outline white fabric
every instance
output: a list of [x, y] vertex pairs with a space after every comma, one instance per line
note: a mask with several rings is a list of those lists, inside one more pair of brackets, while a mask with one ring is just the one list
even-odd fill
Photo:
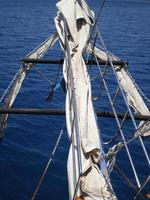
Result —
[[[115, 66], [115, 68], [116, 74], [120, 82], [120, 84], [124, 91], [127, 98], [127, 100], [129, 104], [134, 110], [137, 114], [141, 115], [150, 116], [150, 112], [143, 100], [136, 87], [127, 70], [127, 69], [119, 67], [120, 66]], [[93, 51], [95, 55], [100, 59], [105, 61], [108, 59], [108, 55], [104, 51], [97, 48], [95, 46], [94, 50], [91, 45], [88, 46], [88, 50], [91, 54]], [[149, 127], [145, 128], [141, 128], [141, 132], [143, 132], [142, 136], [149, 136], [150, 134], [150, 129], [149, 131], [150, 123], [149, 121], [147, 125]], [[110, 60], [115, 61], [119, 60], [118, 59], [118, 58], [112, 55], [109, 55]], [[141, 121], [139, 125], [140, 126], [145, 122]]]
[[[106, 181], [103, 177], [103, 175], [97, 166], [98, 165], [92, 165], [88, 173], [88, 175], [83, 177], [81, 181], [81, 186], [82, 190], [84, 193], [86, 197], [84, 198], [87, 200], [97, 200], [112, 199], [116, 200], [116, 197], [111, 194], [109, 190], [106, 189]], [[98, 178], [95, 178], [96, 177]]]
[[[83, 197], [87, 200], [93, 199], [96, 195], [99, 200], [102, 196], [102, 193], [107, 193], [107, 200], [108, 196], [114, 197], [111, 192], [107, 192], [107, 184], [102, 173], [98, 170], [95, 170], [95, 167], [99, 161], [100, 153], [99, 131], [97, 125], [96, 119], [93, 107], [91, 93], [91, 86], [89, 77], [87, 71], [86, 66], [82, 57], [83, 51], [89, 36], [90, 25], [92, 22], [93, 17], [92, 13], [84, 1], [68, 0], [60, 0], [57, 4], [59, 11], [57, 17], [55, 18], [55, 22], [59, 36], [61, 45], [65, 53], [65, 59], [63, 67], [63, 72], [67, 87], [66, 104], [66, 118], [68, 134], [72, 142], [70, 148], [69, 152], [67, 168], [68, 172], [69, 192], [70, 200], [74, 197], [78, 197], [85, 192], [87, 194]], [[91, 183], [91, 173], [93, 176], [93, 180]], [[79, 174], [83, 176], [79, 179]], [[76, 186], [79, 181], [79, 187]]]

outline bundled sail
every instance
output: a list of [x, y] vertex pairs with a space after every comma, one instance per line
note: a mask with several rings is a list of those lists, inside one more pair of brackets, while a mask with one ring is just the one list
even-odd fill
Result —
[[[120, 66], [114, 66], [115, 72], [117, 76], [121, 86], [126, 96], [129, 106], [131, 106], [138, 115], [142, 115], [149, 116], [150, 114], [150, 112], [148, 108], [142, 98], [135, 84], [125, 66], [124, 67]], [[92, 44], [89, 44], [88, 47], [88, 52], [93, 54], [98, 58], [101, 60], [106, 61], [110, 60], [108, 61], [112, 62], [113, 61], [117, 61], [120, 59], [110, 54], [106, 54], [108, 53], [103, 50], [99, 49], [95, 47], [93, 48]], [[139, 125], [140, 130], [140, 134], [144, 136], [150, 136], [150, 123], [148, 122], [141, 121]]]
[[64, 78], [65, 78], [67, 88], [66, 107], [66, 115], [68, 132], [71, 142], [69, 153], [67, 169], [68, 167], [68, 174], [69, 190], [70, 200], [79, 198], [87, 200], [95, 199], [116, 199], [110, 186], [99, 167], [98, 166], [102, 150], [100, 147], [99, 130], [97, 126], [97, 122], [92, 102], [91, 91], [91, 84], [85, 63], [83, 59], [83, 55], [90, 32], [90, 28], [93, 23], [93, 19], [94, 17], [92, 11], [88, 7], [84, 0], [77, 1], [73, 0], [62, 0], [57, 3], [57, 7], [59, 11], [57, 17], [55, 18], [55, 22], [58, 32], [60, 43], [64, 51], [65, 57], [63, 67]]
[[[11, 108], [21, 88], [23, 82], [27, 74], [30, 70], [32, 66], [32, 64], [30, 63], [28, 64], [23, 64], [22, 68], [17, 72], [14, 78], [10, 84], [4, 98], [3, 108]], [[26, 56], [26, 58], [30, 58], [30, 59], [34, 58], [35, 59], [39, 59], [43, 57], [46, 52], [47, 52], [50, 47], [54, 45], [54, 44], [57, 40], [57, 34], [55, 33], [51, 36], [39, 46]], [[3, 114], [1, 115], [0, 116], [0, 137], [1, 139], [4, 135], [4, 131], [7, 124], [7, 122], [8, 114]]]

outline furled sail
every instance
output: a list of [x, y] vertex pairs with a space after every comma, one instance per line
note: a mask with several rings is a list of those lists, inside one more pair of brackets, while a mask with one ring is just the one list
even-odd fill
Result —
[[68, 134], [71, 141], [71, 144], [69, 152], [67, 168], [68, 172], [69, 194], [70, 200], [73, 200], [78, 198], [87, 200], [96, 199], [98, 200], [103, 199], [116, 199], [110, 184], [106, 179], [98, 166], [101, 154], [101, 146], [99, 138], [99, 131], [95, 114], [93, 107], [91, 93], [91, 85], [86, 66], [82, 56], [89, 36], [90, 27], [93, 23], [93, 19], [94, 17], [92, 12], [87, 5], [84, 0], [61, 0], [56, 4], [59, 11], [55, 18], [55, 22], [59, 37], [61, 46], [65, 55], [63, 67], [63, 72], [67, 88], [66, 103], [66, 117]]
[[[29, 71], [32, 66], [30, 63], [28, 64], [23, 64], [22, 68], [19, 70], [15, 77], [15, 78], [11, 84], [4, 100], [3, 107], [4, 108], [11, 108], [21, 88], [21, 87], [26, 75]], [[44, 56], [44, 55], [51, 46], [56, 42], [57, 38], [57, 33], [55, 33], [53, 34], [39, 46], [29, 54], [25, 57], [32, 59], [30, 58], [38, 59]], [[4, 130], [6, 126], [7, 122], [8, 114], [1, 114], [0, 117], [0, 138], [2, 138], [4, 134]]]
[[[150, 114], [150, 112], [144, 101], [141, 96], [137, 88], [128, 71], [125, 67], [115, 66], [115, 71], [118, 78], [121, 86], [125, 93], [128, 103], [134, 110], [137, 114], [142, 115], [149, 116]], [[88, 49], [89, 52], [93, 54], [100, 59], [106, 61], [108, 60], [108, 56], [111, 61], [115, 61], [119, 60], [119, 59], [111, 54], [112, 55], [108, 55], [104, 50], [99, 49], [95, 47], [93, 48], [91, 44], [89, 44]], [[144, 121], [141, 121], [139, 125], [140, 128], [139, 131], [143, 136], [150, 136], [150, 123], [149, 121], [145, 123]]]

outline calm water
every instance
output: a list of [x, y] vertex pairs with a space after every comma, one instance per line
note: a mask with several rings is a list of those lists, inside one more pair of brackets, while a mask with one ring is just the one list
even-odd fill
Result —
[[[10, 117], [4, 140], [0, 145], [0, 200], [21, 200], [30, 199], [37, 183], [55, 143], [61, 129], [65, 123], [65, 117], [27, 116], [18, 116], [12, 115]], [[53, 21], [56, 12], [55, 5], [55, 1], [26, 0], [0, 0], [0, 92], [0, 96], [4, 92], [12, 78], [21, 65], [19, 63], [22, 58], [30, 51], [49, 36], [55, 29]], [[110, 51], [124, 59], [130, 62], [129, 68], [131, 73], [145, 94], [150, 98], [149, 90], [150, 74], [150, 0], [128, 0], [124, 1], [118, 0], [108, 0], [101, 15], [100, 25], [100, 29], [107, 47]], [[69, 144], [66, 131], [65, 129], [64, 134], [49, 170], [46, 178], [38, 195], [37, 199], [42, 200], [63, 198], [68, 200], [66, 170], [66, 164]], [[64, 107], [65, 97], [61, 90], [57, 90], [51, 103], [45, 102], [50, 86], [44, 81], [33, 71], [30, 72], [24, 83], [21, 91], [13, 107], [27, 107], [60, 108]], [[131, 198], [133, 191], [127, 187], [117, 175], [113, 172], [113, 182], [115, 190], [118, 194], [118, 198], [123, 200]], [[144, 180], [145, 174], [149, 174], [149, 172], [140, 156], [139, 144], [135, 144], [131, 149], [137, 165], [137, 170], [142, 174], [140, 178]], [[48, 76], [51, 81], [55, 81], [55, 78], [58, 71], [58, 66], [40, 66], [40, 68]], [[105, 139], [109, 138], [108, 134], [113, 128], [111, 120], [105, 121], [102, 118], [99, 122], [104, 125], [100, 127]], [[124, 153], [118, 156], [120, 157], [119, 165], [126, 169], [127, 174], [132, 176], [127, 166], [128, 160]], [[89, 2], [92, 8], [97, 11], [98, 5], [102, 2], [94, 0]], [[59, 53], [56, 47], [54, 51], [50, 51], [49, 57], [56, 57]], [[148, 152], [150, 152], [149, 143], [147, 139]], [[99, 107], [101, 104], [99, 103], [95, 106]]]

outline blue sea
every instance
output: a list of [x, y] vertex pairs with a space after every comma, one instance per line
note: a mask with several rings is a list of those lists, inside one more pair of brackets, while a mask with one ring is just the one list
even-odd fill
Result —
[[[4, 138], [0, 145], [0, 200], [24, 200], [31, 199], [33, 193], [48, 160], [52, 152], [58, 136], [65, 123], [65, 117], [51, 116], [11, 115], [9, 118], [7, 127]], [[106, 0], [105, 4], [100, 17], [99, 27], [106, 46], [109, 51], [123, 59], [129, 62], [129, 71], [147, 97], [150, 98], [149, 87], [150, 89], [150, 0]], [[20, 60], [42, 42], [49, 37], [49, 35], [55, 31], [54, 18], [56, 14], [55, 1], [46, 0], [42, 1], [38, 0], [0, 0], [0, 97], [9, 84], [15, 74], [21, 66]], [[64, 129], [64, 133], [49, 169], [46, 177], [37, 196], [36, 200], [61, 199], [68, 199], [66, 165], [69, 146], [69, 142], [66, 129]], [[46, 101], [50, 88], [49, 83], [45, 81], [33, 70], [30, 71], [24, 82], [21, 90], [13, 106], [17, 108], [64, 108], [65, 102], [65, 95], [60, 88], [55, 92], [51, 102]], [[146, 160], [143, 157], [142, 150], [138, 142], [134, 142], [130, 147], [136, 167], [137, 171], [140, 175], [139, 178], [142, 183], [149, 174], [149, 169], [146, 164]], [[135, 191], [127, 185], [127, 184], [115, 171], [112, 174], [112, 183], [119, 200], [128, 200], [133, 198]], [[104, 141], [110, 139], [113, 133], [114, 124], [112, 119], [100, 118], [98, 121]], [[123, 150], [118, 156], [117, 163], [131, 180], [135, 183], [126, 154]], [[38, 65], [38, 68], [48, 77], [50, 81], [55, 82], [59, 70], [59, 66], [51, 65]], [[47, 56], [49, 58], [61, 57], [58, 44], [54, 49], [49, 52]], [[105, 110], [106, 95], [95, 103], [95, 107], [101, 110]], [[91, 7], [97, 13], [102, 1], [98, 0], [88, 1]], [[127, 123], [127, 136], [132, 136], [133, 134], [130, 122]], [[150, 155], [150, 139], [145, 140], [148, 152]], [[94, 87], [95, 95], [99, 85], [96, 81]], [[110, 76], [111, 87], [113, 91], [113, 80]]]

